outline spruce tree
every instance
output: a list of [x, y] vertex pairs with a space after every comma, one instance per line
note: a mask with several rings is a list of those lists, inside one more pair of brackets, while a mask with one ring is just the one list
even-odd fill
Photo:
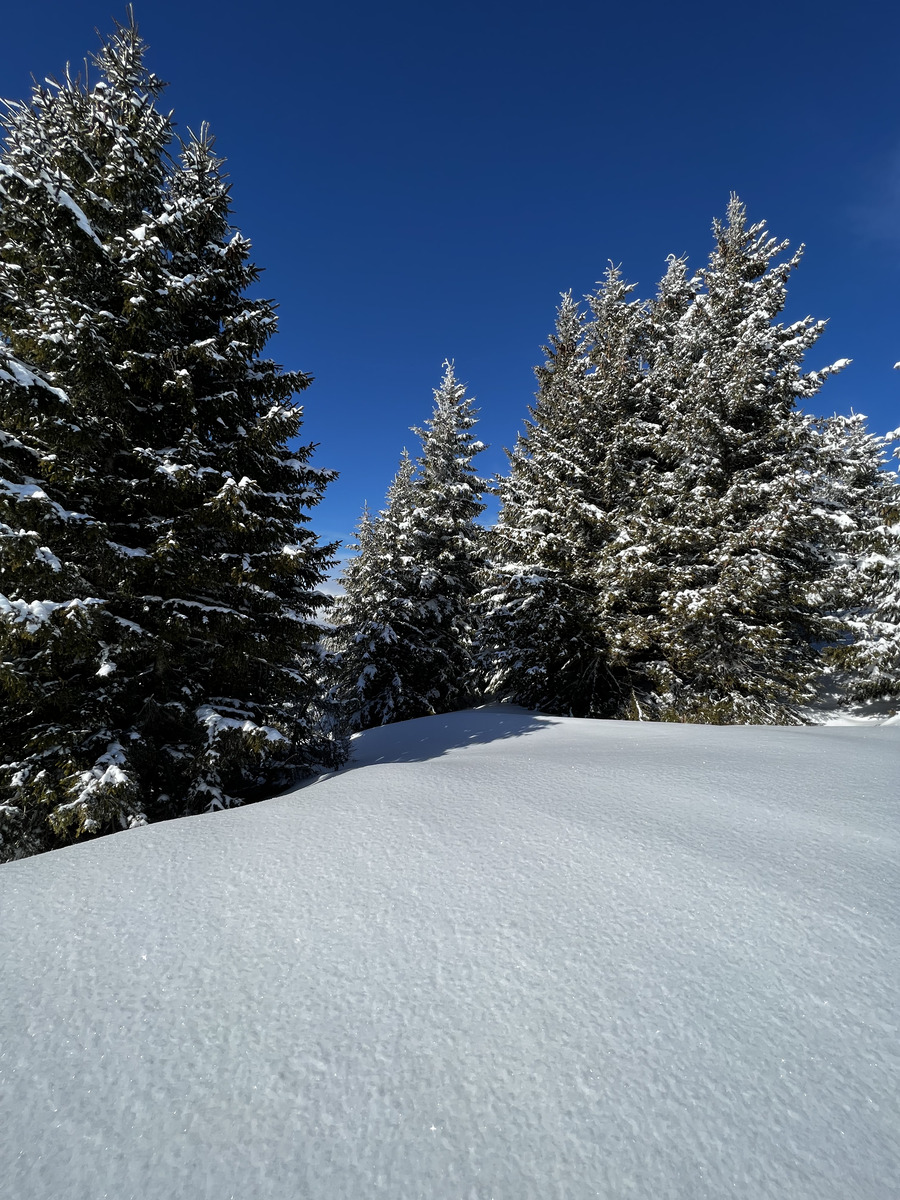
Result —
[[472, 399], [466, 396], [466, 385], [456, 379], [453, 362], [445, 361], [443, 378], [434, 393], [434, 410], [423, 428], [415, 428], [423, 447], [417, 464], [415, 502], [412, 517], [417, 585], [418, 629], [430, 647], [432, 662], [432, 703], [436, 713], [460, 709], [471, 700], [475, 686], [472, 657], [475, 641], [474, 597], [478, 593], [484, 561], [484, 531], [477, 521], [485, 506], [481, 498], [487, 482], [477, 474], [473, 459], [486, 448], [472, 432], [478, 420]]
[[664, 468], [668, 497], [655, 524], [654, 540], [667, 574], [660, 600], [659, 640], [671, 673], [672, 691], [659, 698], [659, 714], [668, 718], [730, 723], [798, 721], [822, 668], [820, 648], [839, 640], [846, 629], [836, 612], [846, 577], [842, 571], [842, 538], [833, 518], [818, 502], [829, 467], [800, 404], [809, 404], [828, 377], [846, 365], [846, 360], [804, 374], [802, 358], [821, 336], [825, 323], [806, 318], [786, 326], [776, 321], [785, 304], [787, 282], [803, 252], [778, 262], [788, 243], [770, 237], [763, 222], [748, 226], [744, 205], [732, 195], [726, 222], [714, 222], [716, 247], [701, 277], [702, 290], [678, 325], [674, 352], [682, 384], [673, 389], [664, 359], [658, 365], [666, 385], [661, 396], [659, 456]]
[[[836, 416], [818, 423], [817, 432], [833, 464], [828, 477], [829, 487], [821, 499], [822, 506], [833, 512], [845, 545], [844, 566], [847, 584], [843, 591], [843, 615], [849, 635], [827, 653], [838, 679], [837, 699], [866, 707], [883, 702], [893, 704], [900, 696], [900, 480], [887, 468], [888, 452], [900, 436], [900, 429], [882, 437], [868, 433], [863, 417], [855, 413], [849, 417]], [[900, 457], [900, 449], [894, 449], [893, 454]]]
[[317, 583], [323, 578], [334, 547], [318, 545], [307, 516], [331, 475], [310, 466], [311, 447], [289, 449], [302, 420], [292, 396], [310, 381], [261, 356], [276, 323], [272, 303], [244, 295], [258, 278], [246, 241], [231, 227], [228, 188], [207, 132], [189, 140], [176, 162], [168, 156], [174, 126], [156, 105], [163, 85], [144, 66], [144, 47], [133, 21], [116, 31], [93, 61], [98, 75], [90, 82], [70, 78], [35, 89], [29, 104], [7, 104], [5, 149], [0, 157], [0, 652], [4, 721], [0, 730], [3, 857], [16, 857], [136, 823], [239, 804], [338, 757], [340, 747], [322, 731]]
[[670, 255], [655, 298], [649, 305], [641, 339], [644, 397], [641, 407], [642, 423], [641, 456], [631, 501], [618, 515], [620, 529], [598, 579], [610, 623], [623, 685], [623, 702], [615, 715], [641, 719], [659, 715], [660, 697], [671, 695], [674, 679], [666, 648], [660, 601], [667, 584], [669, 565], [665, 551], [666, 537], [661, 531], [668, 523], [677, 495], [677, 460], [666, 454], [666, 416], [671, 406], [684, 393], [693, 361], [690, 340], [682, 336], [700, 285], [699, 277], [689, 275], [686, 258]]
[[[726, 221], [714, 223], [716, 246], [707, 268], [692, 278], [683, 259], [671, 257], [656, 299], [648, 307], [627, 298], [630, 290], [612, 268], [591, 301], [592, 319], [585, 323], [566, 296], [539, 380], [538, 399], [500, 487], [503, 508], [491, 539], [491, 565], [483, 595], [482, 655], [490, 692], [501, 699], [574, 715], [736, 722], [791, 722], [803, 719], [833, 648], [861, 639], [867, 604], [866, 560], [872, 563], [873, 503], [886, 489], [870, 445], [851, 447], [834, 422], [820, 422], [802, 410], [846, 360], [806, 373], [801, 362], [823, 332], [824, 322], [779, 323], [789, 278], [803, 251], [779, 262], [787, 245], [770, 238], [763, 223], [749, 226], [742, 202], [732, 196]], [[880, 592], [889, 625], [892, 620], [888, 584]]]
[[348, 565], [344, 578], [346, 594], [338, 606], [335, 640], [341, 656], [341, 688], [352, 729], [460, 709], [473, 698], [476, 684], [473, 671], [474, 603], [484, 562], [483, 533], [476, 520], [485, 507], [480, 497], [486, 483], [475, 472], [472, 459], [485, 447], [472, 434], [477, 418], [464, 384], [457, 382], [452, 364], [447, 361], [431, 418], [416, 432], [422, 440], [422, 451], [415, 464], [405, 455], [388, 495], [387, 507], [372, 524], [364, 519], [359, 531], [358, 557]]
[[864, 560], [863, 568], [870, 583], [870, 605], [865, 633], [859, 637], [859, 651], [853, 661], [855, 677], [849, 698], [858, 701], [887, 701], [895, 715], [900, 701], [900, 485], [894, 480], [883, 485], [880, 494], [880, 520], [876, 528], [870, 552]]
[[387, 494], [386, 507], [373, 519], [365, 509], [357, 530], [356, 556], [349, 561], [341, 578], [346, 593], [336, 602], [334, 614], [335, 629], [333, 641], [338, 663], [338, 694], [342, 702], [345, 722], [351, 732], [431, 713], [431, 680], [419, 667], [430, 648], [423, 642], [417, 623], [417, 578], [412, 518], [415, 505], [414, 464], [405, 451], [400, 466]]
[[594, 596], [594, 620], [604, 654], [606, 677], [611, 685], [608, 697], [591, 715], [614, 717], [640, 716], [666, 672], [659, 644], [659, 594], [663, 571], [657, 552], [656, 531], [664, 488], [660, 463], [661, 397], [650, 384], [649, 363], [664, 356], [664, 343], [674, 341], [673, 331], [693, 300], [697, 283], [687, 277], [685, 261], [673, 257], [654, 304], [626, 300], [627, 292], [617, 271], [609, 272], [602, 288], [589, 298], [594, 318], [586, 327], [592, 371], [589, 376], [591, 449], [585, 473], [594, 490], [587, 510], [597, 532], [589, 556], [591, 585]]
[[483, 606], [482, 659], [489, 693], [502, 700], [578, 716], [614, 716], [629, 699], [632, 689], [621, 614], [629, 611], [624, 595], [608, 585], [613, 563], [629, 558], [630, 536], [625, 531], [647, 467], [646, 441], [648, 430], [640, 343], [647, 313], [617, 269], [612, 267], [590, 301], [593, 318], [587, 325], [571, 295], [564, 295], [543, 366], [536, 369], [539, 388], [524, 431], [510, 455], [510, 475], [500, 483], [501, 511], [490, 541], [491, 564], [480, 602]]

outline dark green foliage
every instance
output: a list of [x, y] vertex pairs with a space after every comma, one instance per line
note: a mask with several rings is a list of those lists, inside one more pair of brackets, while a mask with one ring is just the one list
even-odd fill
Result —
[[335, 642], [341, 656], [341, 693], [352, 730], [462, 708], [473, 698], [473, 601], [484, 559], [483, 534], [475, 520], [484, 509], [480, 496], [485, 483], [476, 476], [471, 459], [484, 448], [471, 432], [477, 418], [449, 362], [440, 386], [435, 392], [435, 409], [425, 428], [416, 430], [422, 440], [422, 454], [414, 465], [406, 454], [389, 492], [387, 506], [373, 523], [365, 514], [359, 530], [358, 557], [349, 564], [344, 577], [346, 595], [338, 603]]
[[571, 715], [721, 722], [794, 722], [802, 719], [827, 661], [823, 651], [851, 640], [863, 617], [867, 588], [860, 565], [868, 552], [882, 473], [870, 447], [861, 447], [854, 469], [839, 451], [835, 422], [817, 422], [800, 410], [845, 362], [804, 374], [801, 361], [825, 327], [809, 319], [781, 325], [787, 282], [801, 255], [777, 262], [787, 245], [770, 238], [763, 224], [747, 226], [743, 204], [732, 196], [727, 221], [714, 223], [716, 246], [707, 268], [692, 280], [683, 261], [672, 257], [654, 303], [636, 304], [614, 268], [591, 300], [592, 319], [585, 323], [570, 297], [565, 297], [545, 365], [538, 370], [539, 396], [500, 489], [504, 507], [490, 541], [492, 564], [481, 600], [484, 612], [482, 659], [490, 693], [500, 698]]
[[[501, 515], [489, 538], [490, 567], [479, 603], [483, 611], [479, 653], [489, 695], [528, 706], [583, 716], [602, 715], [612, 689], [604, 633], [597, 620], [593, 567], [605, 513], [597, 503], [596, 442], [603, 432], [596, 418], [583, 321], [571, 296], [565, 296], [559, 310], [556, 331], [545, 350], [547, 360], [537, 371], [539, 391], [525, 431], [510, 454], [510, 476], [500, 481]], [[609, 308], [622, 308], [626, 290], [617, 275], [611, 272]]]
[[661, 596], [660, 643], [672, 672], [672, 690], [659, 698], [660, 713], [670, 718], [725, 722], [795, 722], [822, 668], [819, 647], [842, 636], [844, 626], [834, 615], [843, 578], [838, 568], [843, 536], [818, 501], [829, 466], [798, 404], [812, 400], [827, 377], [845, 364], [803, 374], [801, 361], [820, 336], [825, 324], [806, 319], [786, 327], [776, 322], [785, 304], [787, 278], [800, 262], [800, 252], [785, 262], [775, 262], [787, 246], [770, 237], [762, 223], [747, 227], [743, 205], [733, 196], [726, 223], [714, 222], [716, 247], [701, 277], [702, 290], [685, 314], [679, 330], [682, 383], [661, 407], [663, 464], [670, 478], [669, 501], [656, 523], [658, 552], [666, 565], [666, 584]]
[[418, 574], [414, 565], [415, 541], [411, 520], [415, 505], [414, 464], [405, 451], [400, 466], [388, 492], [386, 508], [373, 520], [366, 509], [357, 530], [356, 555], [347, 565], [343, 577], [345, 593], [335, 606], [336, 629], [334, 642], [339, 664], [339, 693], [345, 709], [348, 728], [355, 731], [431, 713], [430, 649], [419, 632], [417, 620], [419, 613], [417, 602]]
[[[837, 514], [846, 533], [847, 555], [845, 570], [854, 583], [848, 591], [844, 618], [852, 634], [829, 653], [842, 694], [856, 704], [895, 711], [900, 692], [900, 482], [894, 473], [882, 468], [887, 464], [886, 452], [900, 439], [900, 429], [880, 438], [867, 433], [863, 418], [857, 415], [823, 421], [819, 434], [834, 460], [830, 489], [822, 503]], [[894, 448], [893, 457], [900, 457], [900, 449]]]
[[0, 175], [0, 654], [5, 719], [0, 734], [0, 779], [6, 791], [3, 855], [21, 855], [136, 823], [241, 803], [339, 757], [339, 747], [323, 732], [317, 592], [334, 548], [318, 546], [306, 516], [331, 476], [310, 466], [311, 447], [288, 450], [302, 423], [293, 395], [310, 381], [261, 356], [275, 325], [273, 305], [244, 295], [257, 278], [246, 241], [230, 227], [229, 191], [205, 129], [169, 160], [172, 123], [154, 104], [162, 86], [143, 66], [143, 47], [135, 26], [119, 27], [95, 60], [99, 75], [89, 86], [72, 79], [36, 90], [30, 105], [9, 105]]

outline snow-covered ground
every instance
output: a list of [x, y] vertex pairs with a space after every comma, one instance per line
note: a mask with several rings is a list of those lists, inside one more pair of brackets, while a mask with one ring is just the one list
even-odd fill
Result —
[[717, 728], [557, 719], [504, 706], [409, 722], [361, 735], [350, 767], [283, 797], [253, 807], [136, 830], [0, 868], [0, 1182], [9, 1200], [588, 1200], [668, 1200], [895, 1200], [900, 1193], [900, 1075], [898, 1071], [900, 727]]

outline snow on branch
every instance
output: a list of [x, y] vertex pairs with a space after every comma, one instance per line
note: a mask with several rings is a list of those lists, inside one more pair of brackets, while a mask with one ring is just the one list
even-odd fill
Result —
[[53, 619], [56, 613], [62, 611], [69, 617], [75, 616], [79, 610], [86, 611], [89, 606], [102, 606], [105, 602], [99, 598], [74, 599], [67, 602], [11, 600], [0, 593], [0, 616], [13, 624], [24, 625], [26, 634], [34, 634], [44, 625]]

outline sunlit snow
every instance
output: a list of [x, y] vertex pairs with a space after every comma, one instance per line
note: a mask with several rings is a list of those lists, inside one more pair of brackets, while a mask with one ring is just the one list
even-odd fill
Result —
[[15, 1200], [229, 1200], [587, 1200], [777, 1200], [889, 1200], [900, 1190], [898, 774], [900, 727], [721, 728], [558, 719], [497, 707], [404, 723], [360, 735], [350, 766], [286, 796], [247, 808], [133, 830], [0, 868], [0, 1180]]

